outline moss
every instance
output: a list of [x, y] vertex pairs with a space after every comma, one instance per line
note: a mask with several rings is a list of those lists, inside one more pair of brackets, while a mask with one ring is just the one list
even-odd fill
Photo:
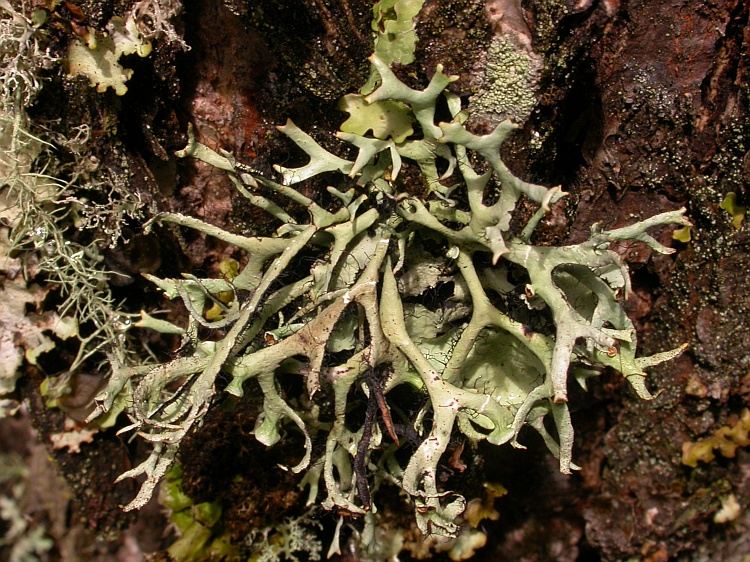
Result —
[[240, 553], [236, 547], [232, 546], [230, 538], [221, 524], [222, 508], [221, 504], [214, 502], [196, 503], [182, 492], [182, 472], [180, 466], [175, 464], [165, 477], [165, 481], [160, 491], [160, 503], [169, 510], [169, 519], [179, 534], [178, 538], [167, 550], [171, 560], [178, 562], [198, 562], [215, 559], [228, 560], [240, 560]]

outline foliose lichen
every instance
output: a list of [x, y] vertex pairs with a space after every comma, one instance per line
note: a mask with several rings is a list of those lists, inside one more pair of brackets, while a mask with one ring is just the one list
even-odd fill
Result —
[[374, 50], [376, 55], [389, 67], [395, 63], [402, 64], [409, 64], [414, 61], [414, 55], [416, 44], [418, 40], [414, 20], [422, 8], [425, 0], [381, 0], [373, 6], [373, 15], [372, 28], [375, 33]]
[[[160, 365], [130, 365], [112, 356], [113, 373], [92, 417], [106, 413], [124, 393], [132, 401], [127, 428], [154, 445], [148, 459], [119, 478], [145, 477], [139, 492], [125, 510], [143, 507], [175, 459], [183, 436], [197, 426], [217, 398], [219, 376], [226, 382], [223, 391], [238, 398], [250, 393], [263, 399], [254, 437], [268, 447], [294, 434], [304, 446], [296, 465], [282, 468], [304, 474], [309, 503], [365, 520], [360, 539], [363, 548], [375, 547], [379, 488], [393, 484], [408, 497], [422, 535], [456, 537], [467, 500], [439, 480], [439, 463], [455, 437], [523, 448], [518, 435], [527, 424], [539, 432], [564, 474], [573, 470], [573, 431], [568, 403], [568, 382], [583, 385], [606, 366], [621, 372], [641, 398], [650, 399], [644, 369], [678, 356], [683, 347], [646, 357], [636, 357], [636, 332], [620, 304], [630, 293], [629, 271], [610, 245], [626, 240], [642, 242], [662, 254], [673, 252], [646, 233], [650, 228], [689, 224], [681, 208], [621, 228], [607, 229], [594, 224], [587, 242], [563, 247], [540, 247], [530, 242], [535, 227], [565, 192], [523, 181], [511, 173], [500, 158], [500, 145], [516, 127], [507, 119], [485, 136], [474, 135], [464, 125], [468, 117], [458, 97], [445, 89], [454, 79], [438, 67], [425, 90], [413, 90], [401, 82], [381, 59], [371, 57], [380, 85], [363, 99], [367, 103], [392, 102], [409, 109], [415, 132], [402, 140], [339, 131], [338, 138], [358, 148], [354, 162], [328, 152], [290, 121], [278, 128], [309, 156], [309, 163], [297, 168], [276, 167], [281, 181], [273, 181], [204, 146], [193, 137], [179, 156], [198, 158], [224, 171], [241, 193], [280, 224], [274, 236], [244, 236], [184, 215], [163, 212], [147, 224], [170, 223], [191, 228], [237, 246], [247, 254], [241, 267], [222, 278], [149, 278], [171, 299], [181, 299], [191, 316], [187, 326], [179, 327], [144, 314], [134, 326], [183, 335], [180, 355]], [[292, 186], [324, 174], [342, 179], [327, 188], [336, 203], [330, 210]], [[511, 228], [512, 213], [522, 197], [539, 208], [522, 229]], [[414, 163], [420, 171], [429, 196], [415, 197], [412, 183]], [[300, 223], [280, 200], [305, 209], [309, 220]], [[450, 122], [436, 121], [437, 105], [449, 108]], [[301, 391], [287, 382], [296, 375], [303, 382]], [[398, 399], [402, 395], [422, 397], [408, 405]], [[312, 266], [302, 258], [313, 250], [317, 257]], [[451, 296], [432, 305], [438, 294]]]
[[124, 68], [118, 61], [124, 55], [136, 54], [141, 57], [147, 57], [151, 51], [151, 43], [143, 40], [138, 30], [135, 18], [128, 14], [128, 18], [113, 17], [107, 25], [108, 35], [90, 31], [85, 42], [80, 40], [74, 41], [69, 48], [68, 57], [69, 77], [84, 73], [89, 79], [92, 86], [96, 86], [98, 92], [104, 92], [111, 87], [117, 95], [122, 96], [127, 92], [126, 82], [132, 77], [133, 70]]
[[715, 450], [719, 452], [724, 458], [735, 458], [737, 448], [750, 445], [750, 409], [744, 409], [739, 419], [734, 424], [720, 427], [710, 436], [694, 442], [685, 442], [682, 446], [682, 464], [696, 469], [699, 461], [709, 463], [715, 459]]
[[740, 229], [741, 227], [747, 211], [747, 207], [738, 204], [737, 199], [737, 195], [733, 192], [729, 192], [721, 202], [720, 207], [728, 212], [732, 217], [731, 226], [736, 229]]

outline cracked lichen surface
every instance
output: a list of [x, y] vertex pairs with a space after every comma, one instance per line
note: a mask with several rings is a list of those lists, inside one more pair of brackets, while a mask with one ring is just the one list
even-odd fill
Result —
[[[626, 240], [640, 241], [660, 253], [672, 253], [646, 232], [653, 227], [689, 224], [682, 210], [664, 213], [623, 228], [607, 230], [594, 224], [588, 241], [568, 247], [539, 247], [530, 242], [534, 228], [564, 192], [526, 182], [513, 175], [500, 158], [500, 146], [516, 126], [505, 120], [490, 135], [478, 136], [467, 130], [459, 98], [445, 90], [456, 78], [438, 68], [425, 90], [413, 90], [398, 80], [385, 63], [372, 56], [381, 84], [363, 99], [366, 103], [394, 102], [409, 109], [415, 133], [404, 139], [371, 137], [344, 131], [337, 136], [359, 150], [354, 161], [331, 154], [291, 122], [279, 128], [309, 156], [309, 163], [298, 168], [277, 167], [278, 182], [237, 167], [230, 155], [213, 152], [193, 138], [179, 156], [199, 158], [226, 172], [239, 191], [281, 224], [273, 237], [234, 234], [186, 215], [164, 213], [151, 221], [186, 226], [232, 244], [246, 252], [245, 265], [224, 278], [151, 279], [172, 299], [181, 299], [190, 313], [189, 325], [181, 329], [146, 315], [136, 326], [184, 334], [180, 356], [160, 365], [127, 365], [116, 362], [109, 386], [97, 397], [97, 415], [110, 409], [120, 394], [132, 395], [129, 428], [154, 445], [149, 459], [120, 477], [146, 476], [139, 493], [126, 509], [143, 507], [175, 458], [182, 438], [199, 423], [217, 397], [217, 379], [229, 380], [223, 391], [237, 397], [252, 393], [263, 398], [254, 436], [268, 447], [293, 434], [302, 435], [299, 463], [286, 469], [305, 475], [309, 503], [364, 517], [367, 525], [376, 523], [378, 487], [395, 484], [411, 499], [418, 527], [426, 535], [456, 536], [466, 500], [439, 481], [439, 461], [459, 433], [471, 440], [522, 447], [518, 434], [527, 424], [539, 432], [565, 474], [575, 468], [572, 457], [574, 434], [567, 401], [569, 383], [582, 385], [605, 366], [621, 371], [641, 398], [649, 399], [644, 369], [677, 356], [682, 348], [647, 357], [636, 357], [636, 333], [620, 303], [630, 292], [629, 271], [609, 245]], [[324, 173], [341, 175], [341, 182], [327, 189], [337, 204], [328, 209], [293, 187]], [[514, 209], [521, 197], [536, 204], [539, 210], [519, 233], [510, 228]], [[429, 193], [423, 199], [410, 194], [404, 168], [417, 166]], [[369, 408], [364, 423], [350, 415], [353, 395], [363, 396]], [[408, 390], [426, 398], [409, 412], [395, 398]], [[439, 123], [435, 116], [437, 104], [447, 105], [452, 121]], [[307, 210], [308, 222], [296, 222], [289, 210], [293, 205]], [[290, 373], [304, 380], [302, 393], [287, 386]], [[318, 259], [305, 271], [301, 258], [314, 248]], [[453, 293], [435, 306], [436, 291]], [[544, 316], [545, 327], [533, 319]]]
[[530, 52], [525, 48], [517, 45], [509, 38], [500, 36], [493, 39], [487, 50], [486, 72], [484, 82], [480, 92], [472, 98], [472, 110], [478, 113], [501, 115], [518, 122], [524, 122], [536, 104], [535, 89], [539, 63], [534, 61]]

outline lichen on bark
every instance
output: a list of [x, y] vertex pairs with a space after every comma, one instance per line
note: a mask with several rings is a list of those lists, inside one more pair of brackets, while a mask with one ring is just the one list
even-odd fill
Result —
[[[529, 243], [536, 225], [564, 195], [561, 189], [528, 183], [511, 174], [500, 157], [500, 146], [515, 127], [507, 120], [483, 137], [469, 132], [459, 98], [445, 89], [456, 79], [437, 68], [425, 90], [409, 89], [376, 55], [370, 59], [379, 76], [379, 86], [363, 99], [366, 103], [397, 102], [409, 108], [417, 133], [404, 140], [380, 139], [348, 132], [338, 136], [359, 150], [354, 162], [330, 153], [290, 122], [279, 128], [309, 156], [309, 163], [296, 168], [277, 167], [281, 181], [273, 181], [192, 139], [179, 156], [198, 158], [225, 172], [239, 191], [280, 224], [274, 236], [243, 236], [180, 214], [162, 213], [147, 224], [171, 223], [188, 227], [238, 246], [247, 256], [243, 267], [223, 279], [149, 277], [172, 299], [181, 299], [190, 314], [179, 356], [163, 364], [130, 366], [117, 361], [109, 386], [98, 396], [95, 416], [107, 411], [123, 391], [133, 397], [128, 428], [155, 445], [149, 459], [120, 477], [147, 476], [139, 494], [125, 509], [142, 507], [170, 466], [185, 435], [201, 421], [216, 399], [219, 375], [230, 377], [223, 391], [240, 398], [250, 393], [263, 397], [254, 435], [265, 446], [273, 446], [291, 432], [302, 436], [303, 453], [289, 471], [306, 474], [310, 503], [365, 518], [364, 547], [377, 523], [377, 489], [393, 483], [410, 497], [418, 527], [424, 535], [458, 536], [466, 499], [438, 481], [438, 466], [456, 431], [471, 441], [520, 446], [519, 431], [527, 424], [539, 432], [565, 474], [576, 468], [572, 458], [574, 434], [567, 402], [568, 377], [582, 384], [606, 366], [619, 370], [642, 398], [652, 398], [644, 383], [645, 369], [679, 355], [683, 348], [636, 359], [636, 333], [620, 302], [630, 291], [628, 270], [609, 245], [626, 240], [639, 241], [659, 253], [672, 252], [646, 233], [649, 228], [689, 224], [681, 208], [625, 227], [607, 230], [595, 224], [587, 241], [564, 247], [539, 247]], [[327, 190], [335, 204], [325, 207], [292, 186], [323, 174], [340, 176]], [[398, 284], [426, 261], [445, 271], [433, 284], [416, 288]], [[511, 228], [511, 218], [521, 197], [536, 205], [537, 211], [519, 232]], [[428, 309], [406, 298], [403, 292], [427, 300], [435, 288], [452, 289], [450, 300]], [[394, 399], [408, 387], [426, 398], [416, 410], [397, 409]], [[428, 196], [412, 196], [403, 168], [417, 165]], [[354, 394], [367, 404], [364, 422], [351, 421]], [[305, 389], [296, 391], [284, 384], [281, 373], [300, 375]], [[286, 208], [305, 208], [309, 222], [298, 222]], [[448, 106], [450, 123], [435, 118], [439, 103]], [[141, 326], [175, 331], [144, 316]], [[303, 257], [313, 251], [319, 256], [311, 267], [302, 268]], [[324, 443], [324, 453], [315, 453], [313, 442]], [[537, 322], [542, 316], [552, 320], [545, 328]], [[548, 416], [555, 427], [554, 436], [544, 421]]]

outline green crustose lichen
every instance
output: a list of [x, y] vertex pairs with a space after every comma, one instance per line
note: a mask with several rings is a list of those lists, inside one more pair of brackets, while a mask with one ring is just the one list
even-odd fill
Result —
[[504, 37], [495, 37], [490, 44], [487, 53], [487, 64], [484, 84], [480, 92], [472, 98], [472, 110], [482, 114], [501, 115], [517, 122], [523, 122], [528, 116], [536, 103], [534, 88], [537, 76], [531, 56], [526, 49], [515, 46], [512, 41]]

